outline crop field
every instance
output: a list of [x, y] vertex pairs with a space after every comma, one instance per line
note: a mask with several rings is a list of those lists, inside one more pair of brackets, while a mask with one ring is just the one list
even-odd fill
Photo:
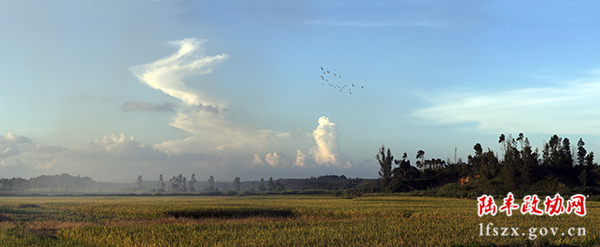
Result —
[[[270, 195], [266, 196], [225, 197], [181, 196], [160, 196], [52, 197], [0, 197], [0, 246], [7, 246], [464, 246], [524, 245], [535, 246], [584, 246], [600, 244], [600, 202], [586, 201], [588, 213], [584, 217], [568, 214], [553, 216], [522, 215], [516, 210], [511, 218], [499, 212], [496, 216], [487, 215], [481, 218], [477, 214], [477, 200], [471, 199], [393, 196], [364, 196], [350, 199], [336, 197], [332, 195]], [[509, 236], [501, 236], [502, 227], [518, 228], [519, 234], [513, 237], [512, 230], [508, 229]], [[486, 236], [486, 227], [492, 222], [491, 236]], [[497, 227], [500, 232], [497, 236], [493, 236], [493, 227]], [[566, 234], [569, 228], [573, 228], [573, 236]], [[584, 236], [576, 230], [585, 228]], [[534, 233], [529, 232], [532, 227], [536, 229]]]

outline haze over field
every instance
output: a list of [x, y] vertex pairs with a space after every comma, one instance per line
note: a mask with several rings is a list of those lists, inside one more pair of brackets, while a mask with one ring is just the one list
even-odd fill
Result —
[[382, 143], [399, 159], [404, 151], [413, 160], [418, 150], [424, 150], [427, 158], [453, 159], [455, 146], [464, 161], [476, 142], [499, 151], [499, 133], [512, 134], [525, 133], [533, 146], [541, 147], [554, 133], [575, 141], [583, 137], [588, 151], [600, 152], [600, 64], [599, 3], [588, 1], [377, 1], [236, 1], [224, 3], [216, 1], [64, 1], [56, 2], [2, 1], [0, 7], [0, 177], [32, 177], [44, 174], [78, 174], [102, 181], [134, 181], [140, 174], [147, 180], [195, 173], [198, 180], [206, 180], [210, 174], [221, 181], [269, 178], [298, 178], [340, 173], [350, 177], [376, 178], [379, 167], [374, 157]]

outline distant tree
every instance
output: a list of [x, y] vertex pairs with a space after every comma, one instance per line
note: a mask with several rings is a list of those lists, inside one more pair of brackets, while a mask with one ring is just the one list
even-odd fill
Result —
[[179, 174], [177, 178], [178, 187], [180, 191], [187, 191], [187, 187], [186, 178], [181, 174]]
[[412, 167], [410, 164], [407, 153], [405, 152], [402, 157], [402, 160], [394, 160], [394, 163], [399, 166], [393, 170], [392, 173], [392, 179], [396, 179], [402, 176], [402, 180], [406, 180], [407, 178], [407, 174], [410, 170]]
[[259, 191], [266, 191], [266, 187], [265, 185], [264, 178], [261, 178], [259, 185]]
[[158, 186], [161, 188], [157, 191], [160, 192], [165, 192], [165, 181], [164, 181], [161, 173], [158, 177]]
[[578, 148], [577, 155], [578, 166], [582, 167], [585, 163], [585, 157], [587, 153], [586, 149], [584, 147], [585, 144], [581, 137], [577, 144]]
[[234, 186], [236, 191], [240, 191], [241, 181], [240, 182], [240, 177], [235, 177], [234, 182]]
[[586, 155], [585, 161], [585, 165], [587, 166], [591, 166], [590, 167], [594, 165], [594, 153], [593, 151]]
[[165, 191], [164, 187], [165, 189], [165, 184], [163, 179], [163, 175], [161, 173], [159, 176], [159, 181], [158, 185], [161, 187], [159, 191], [159, 192], [163, 192]]
[[195, 190], [194, 185], [197, 181], [195, 177], [195, 174], [193, 173], [189, 182], [188, 181], [189, 187], [189, 191], [191, 192], [195, 192]]
[[179, 186], [180, 182], [179, 184], [178, 179], [176, 176], [172, 176], [174, 177], [168, 181], [171, 183], [171, 191], [178, 191], [180, 190]]
[[181, 174], [177, 175], [179, 176], [173, 176], [173, 178], [169, 180], [171, 184], [172, 191], [187, 191], [187, 187], [186, 178]]
[[205, 188], [205, 191], [213, 191], [215, 190], [214, 181], [214, 177], [211, 175], [210, 174], [208, 181], [208, 187]]
[[142, 175], [139, 175], [137, 179], [137, 182], [136, 182], [140, 187], [140, 189], [143, 189], [143, 182]]
[[538, 160], [539, 156], [537, 148], [536, 148], [535, 152], [532, 148], [528, 139], [529, 138], [524, 138], [524, 146], [522, 146], [521, 157], [523, 165], [521, 173], [522, 180], [528, 185], [533, 183], [535, 179], [536, 171], [538, 167]]
[[251, 185], [250, 191], [255, 191], [255, 181], [253, 181], [252, 180]]
[[517, 148], [516, 141], [512, 137], [512, 135], [505, 136], [504, 134], [500, 134], [499, 141], [504, 152], [504, 158], [501, 165], [501, 170], [504, 175], [504, 183], [505, 187], [511, 191], [515, 191], [523, 183], [520, 181], [521, 175], [520, 169], [521, 167], [521, 163], [520, 154]]
[[519, 133], [518, 138], [517, 137], [516, 141], [520, 142], [521, 146], [521, 150], [523, 149], [524, 139], [525, 138], [523, 133]]
[[270, 177], [268, 183], [268, 190], [270, 191], [274, 191], [276, 188], [276, 186], [272, 177]]
[[561, 159], [562, 167], [565, 171], [572, 172], [573, 164], [573, 159], [571, 149], [570, 141], [566, 136], [563, 140], [563, 144], [561, 150]]
[[378, 161], [380, 165], [380, 169], [379, 173], [381, 184], [383, 187], [387, 187], [391, 181], [392, 175], [392, 163], [394, 159], [395, 158], [391, 155], [391, 151], [388, 147], [387, 152], [387, 156], [386, 154], [384, 145], [381, 145], [383, 146], [379, 149], [379, 153], [375, 157]]
[[424, 159], [425, 151], [421, 150], [420, 149], [417, 153], [416, 158], [419, 161], [416, 161], [416, 164], [418, 168], [423, 169], [425, 168], [425, 164]]

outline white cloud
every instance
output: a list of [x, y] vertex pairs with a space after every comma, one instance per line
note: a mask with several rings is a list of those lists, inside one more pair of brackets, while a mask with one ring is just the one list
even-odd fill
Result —
[[307, 157], [307, 155], [302, 152], [302, 151], [298, 149], [297, 151], [297, 155], [296, 160], [294, 164], [295, 165], [300, 167], [304, 167], [305, 165], [305, 161]]
[[21, 152], [20, 146], [27, 144], [32, 142], [32, 140], [23, 136], [16, 135], [9, 131], [6, 135], [0, 137], [0, 159], [19, 155]]
[[161, 150], [168, 150], [175, 153], [186, 152], [197, 152], [197, 150], [203, 150], [239, 152], [246, 152], [249, 154], [271, 152], [271, 150], [276, 149], [280, 152], [290, 153], [294, 152], [299, 147], [310, 146], [311, 142], [310, 135], [298, 129], [287, 132], [259, 129], [255, 126], [231, 122], [222, 117], [206, 111], [197, 111], [179, 110], [176, 115], [171, 120], [170, 125], [193, 134], [193, 136], [180, 140], [171, 140], [156, 144], [154, 147]]
[[318, 127], [313, 131], [312, 135], [316, 143], [309, 151], [309, 154], [313, 156], [316, 163], [320, 165], [331, 165], [338, 166], [344, 164], [346, 160], [346, 156], [340, 152], [339, 147], [339, 135], [336, 124], [330, 121], [328, 117], [323, 116], [318, 119]]
[[228, 55], [224, 54], [213, 56], [196, 55], [196, 53], [201, 47], [205, 40], [200, 40], [193, 38], [177, 41], [169, 42], [180, 47], [177, 52], [167, 57], [148, 64], [133, 67], [129, 70], [140, 79], [139, 80], [151, 87], [171, 96], [181, 100], [185, 103], [191, 105], [199, 105], [197, 104], [210, 105], [217, 104], [217, 102], [210, 102], [207, 96], [190, 88], [184, 84], [183, 80], [188, 76], [210, 73], [213, 65], [225, 59]]
[[268, 153], [265, 157], [266, 162], [272, 167], [285, 167], [289, 166], [290, 163], [289, 159], [286, 158], [276, 152], [272, 153]]
[[252, 163], [252, 167], [253, 166], [263, 165], [264, 163], [265, 162], [261, 159], [259, 154], [257, 153], [254, 154], [254, 159]]
[[600, 94], [600, 78], [584, 78], [560, 86], [550, 87], [528, 88], [495, 92], [474, 92], [466, 93], [450, 92], [435, 94], [421, 95], [421, 97], [430, 102], [432, 106], [414, 111], [411, 116], [421, 120], [426, 124], [446, 124], [475, 123], [480, 131], [495, 133], [503, 132], [514, 133], [520, 132], [537, 133], [592, 134], [600, 136], [600, 129], [597, 128], [597, 124], [600, 120], [600, 103], [596, 100]]
[[143, 144], [139, 142], [132, 136], [127, 136], [122, 133], [118, 135], [113, 134], [104, 136], [99, 140], [95, 140], [91, 142], [86, 146], [80, 146], [68, 152], [66, 156], [70, 157], [74, 157], [92, 160], [99, 160], [115, 162], [136, 162], [138, 163], [150, 160], [163, 160], [168, 156], [166, 153], [153, 149], [152, 146]]
[[4, 176], [24, 176], [24, 173], [33, 169], [48, 168], [52, 167], [60, 158], [67, 149], [57, 146], [50, 146], [41, 144], [27, 137], [14, 134], [10, 132], [4, 136], [0, 136], [0, 164]]

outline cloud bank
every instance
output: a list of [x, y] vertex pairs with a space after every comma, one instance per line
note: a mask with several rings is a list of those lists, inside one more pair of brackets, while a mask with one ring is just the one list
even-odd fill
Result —
[[3, 175], [7, 175], [12, 172], [21, 173], [32, 170], [36, 170], [44, 168], [49, 168], [53, 167], [56, 161], [67, 149], [57, 146], [43, 145], [27, 137], [15, 134], [10, 132], [5, 135], [0, 137], [0, 168], [2, 168]]
[[432, 106], [414, 111], [411, 116], [430, 124], [451, 124], [474, 123], [480, 131], [495, 133], [503, 132], [514, 133], [522, 132], [550, 134], [554, 133], [575, 134], [592, 134], [600, 136], [600, 129], [597, 128], [597, 124], [600, 120], [600, 103], [596, 100], [600, 94], [600, 77], [590, 77], [577, 80], [561, 85], [553, 87], [541, 87], [495, 92], [473, 92], [467, 93], [451, 92], [425, 96], [420, 96], [432, 104]]

